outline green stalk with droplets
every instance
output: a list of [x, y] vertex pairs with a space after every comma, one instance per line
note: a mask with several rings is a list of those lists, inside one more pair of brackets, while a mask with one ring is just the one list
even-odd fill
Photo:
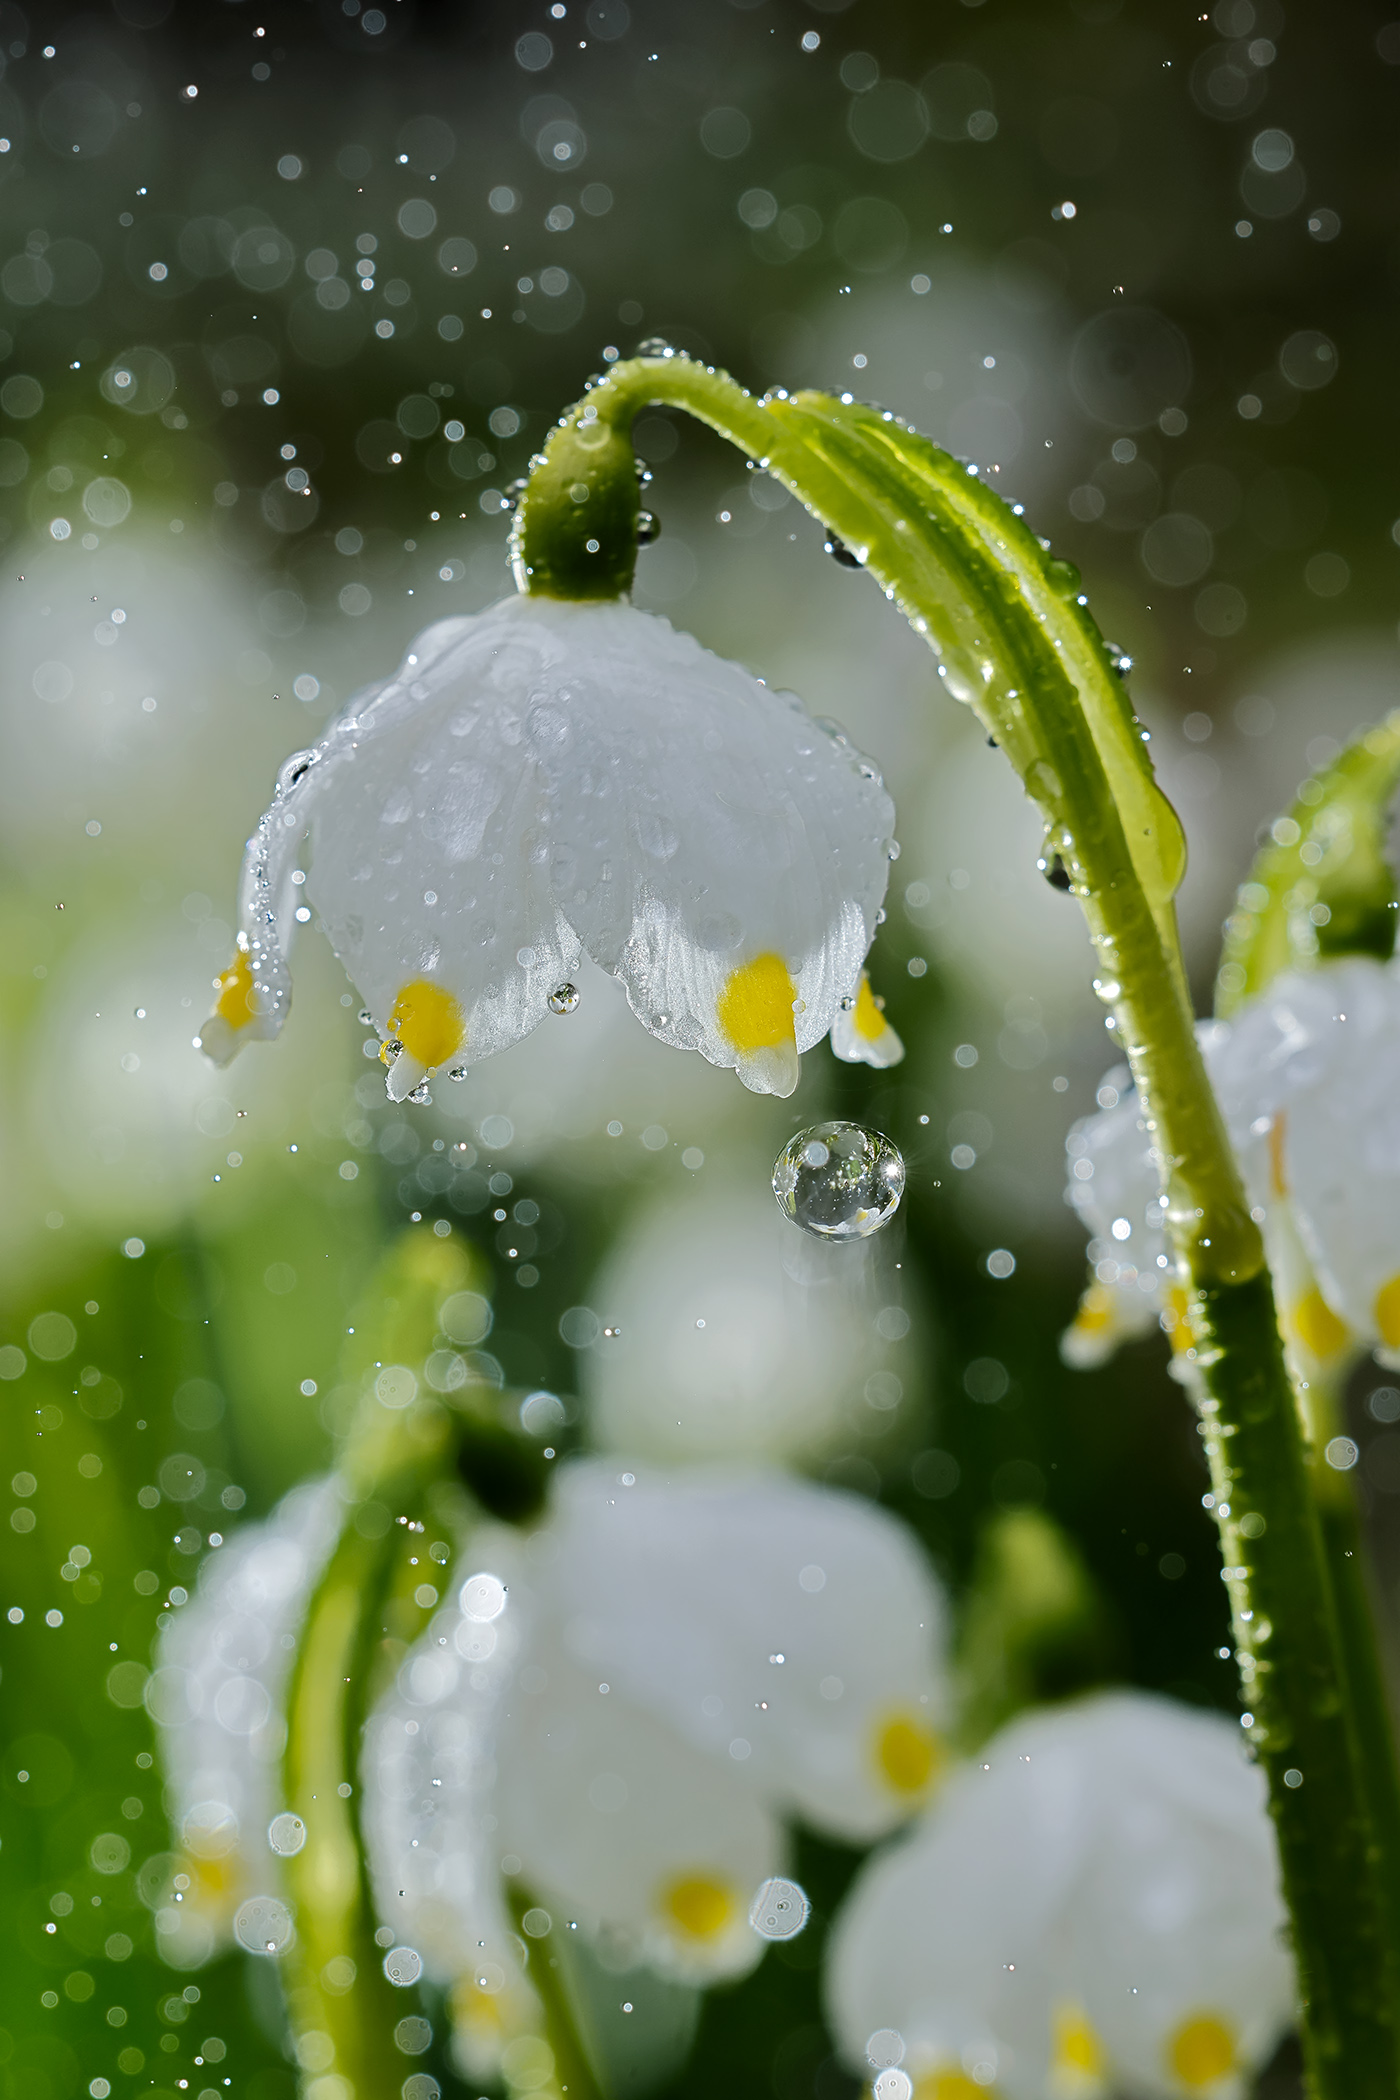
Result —
[[1021, 517], [967, 469], [888, 413], [814, 392], [754, 399], [726, 375], [677, 356], [622, 362], [561, 420], [535, 463], [516, 515], [512, 555], [522, 591], [574, 600], [613, 600], [631, 587], [639, 508], [629, 425], [650, 402], [688, 409], [776, 477], [848, 547], [931, 645], [948, 691], [973, 707], [1036, 801], [1087, 921], [1101, 972], [1096, 984], [1135, 1076], [1162, 1175], [1167, 1229], [1187, 1282], [1208, 1453], [1218, 1502], [1230, 1509], [1220, 1528], [1254, 1748], [1267, 1773], [1298, 1965], [1306, 2059], [1317, 2100], [1394, 2100], [1400, 2089], [1400, 1951], [1393, 1946], [1374, 1804], [1397, 1789], [1394, 1768], [1377, 1769], [1349, 1723], [1353, 1691], [1293, 1394], [1285, 1368], [1263, 1248], [1200, 1056], [1180, 956], [1173, 900], [1185, 863], [1180, 825], [1153, 778], [1144, 736], [1070, 565], [1052, 560]]
[[[1216, 987], [1216, 1012], [1229, 1017], [1284, 972], [1355, 954], [1389, 962], [1394, 952], [1400, 908], [1395, 875], [1385, 851], [1390, 809], [1400, 778], [1400, 715], [1399, 711], [1358, 733], [1336, 757], [1302, 784], [1291, 808], [1271, 826], [1228, 919]], [[1400, 1945], [1400, 1796], [1385, 1780], [1395, 1766], [1395, 1730], [1376, 1644], [1374, 1616], [1353, 1477], [1327, 1463], [1326, 1445], [1343, 1427], [1340, 1388], [1351, 1362], [1339, 1321], [1335, 1348], [1295, 1372], [1309, 1467], [1351, 1690], [1349, 1717], [1370, 1799], [1394, 1941]], [[1271, 1229], [1286, 1234], [1284, 1267], [1299, 1265], [1313, 1292], [1317, 1286], [1290, 1216]]]

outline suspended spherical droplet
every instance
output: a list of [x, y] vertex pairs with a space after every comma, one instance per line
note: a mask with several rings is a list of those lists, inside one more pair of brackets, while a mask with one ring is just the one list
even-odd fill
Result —
[[547, 1004], [554, 1014], [565, 1014], [573, 1012], [578, 1006], [580, 995], [576, 987], [571, 982], [565, 982], [556, 987], [548, 996]]
[[287, 1907], [278, 1899], [269, 1895], [258, 1895], [247, 1899], [236, 1912], [233, 1923], [235, 1936], [249, 1952], [274, 1954], [286, 1947], [293, 1937], [293, 1922]]
[[431, 1095], [425, 1079], [412, 1089], [405, 1098], [410, 1102], [419, 1105], [429, 1105], [431, 1101]]
[[291, 1856], [301, 1851], [305, 1844], [307, 1833], [305, 1824], [300, 1817], [290, 1812], [283, 1812], [272, 1819], [267, 1832], [267, 1838], [270, 1849], [281, 1856]]
[[771, 1877], [762, 1884], [751, 1905], [749, 1919], [751, 1926], [761, 1937], [771, 1940], [787, 1940], [801, 1932], [810, 1915], [810, 1901], [800, 1884], [781, 1877]]
[[870, 1236], [887, 1223], [897, 1210], [905, 1187], [905, 1163], [897, 1147], [883, 1134], [847, 1121], [826, 1121], [799, 1132], [785, 1146], [775, 1162], [772, 1179], [775, 1196], [784, 1214], [806, 1231], [825, 1239], [846, 1240]]
[[651, 544], [661, 535], [661, 522], [655, 514], [646, 510], [642, 510], [638, 512], [637, 525], [637, 539], [639, 545]]

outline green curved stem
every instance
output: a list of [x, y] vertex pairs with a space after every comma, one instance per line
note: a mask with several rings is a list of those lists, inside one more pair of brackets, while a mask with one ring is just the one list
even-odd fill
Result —
[[[1285, 1367], [1262, 1245], [1197, 1047], [1171, 902], [1185, 864], [1179, 824], [1154, 781], [1141, 730], [1070, 565], [1051, 560], [1020, 517], [966, 468], [881, 410], [813, 393], [753, 398], [727, 376], [678, 356], [621, 363], [562, 419], [537, 462], [517, 515], [513, 557], [522, 590], [567, 598], [614, 598], [628, 587], [636, 545], [620, 477], [632, 477], [630, 421], [649, 402], [686, 408], [768, 470], [849, 546], [934, 650], [947, 689], [975, 709], [1037, 803], [1084, 912], [1102, 973], [1096, 983], [1136, 1080], [1161, 1171], [1167, 1228], [1187, 1282], [1206, 1443], [1218, 1500], [1230, 1509], [1220, 1526], [1253, 1746], [1267, 1774], [1293, 1928], [1310, 2080], [1325, 2100], [1393, 2100], [1400, 2089], [1396, 1962], [1373, 1803], [1396, 1788], [1395, 1772], [1367, 1765], [1349, 1720], [1355, 1700], [1292, 1388]], [[608, 541], [606, 519], [622, 519], [619, 540]]]
[[379, 1654], [406, 1533], [392, 1518], [421, 1519], [426, 1492], [450, 1453], [447, 1416], [441, 1409], [413, 1409], [407, 1416], [387, 1416], [374, 1439], [374, 1463], [362, 1461], [351, 1470], [360, 1498], [349, 1499], [340, 1536], [308, 1606], [287, 1704], [287, 1740], [283, 1763], [284, 1799], [306, 1824], [306, 1843], [287, 1863], [287, 1883], [295, 1906], [297, 1936], [287, 1964], [289, 2013], [302, 2069], [309, 2074], [333, 2070], [342, 2081], [338, 2100], [375, 2100], [399, 2092], [407, 2062], [394, 2045], [394, 2027], [413, 2004], [383, 1973], [383, 1950], [374, 1942], [375, 1916], [361, 1817], [360, 1749], [364, 1723], [382, 1687]]

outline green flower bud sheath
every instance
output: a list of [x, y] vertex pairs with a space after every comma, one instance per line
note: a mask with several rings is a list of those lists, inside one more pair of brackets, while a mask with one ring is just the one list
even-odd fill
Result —
[[634, 415], [651, 402], [689, 410], [775, 477], [839, 538], [928, 642], [950, 695], [971, 707], [1011, 762], [1044, 817], [1047, 852], [1059, 855], [1084, 913], [1098, 962], [1096, 985], [1139, 1090], [1161, 1173], [1166, 1222], [1188, 1293], [1194, 1355], [1204, 1389], [1200, 1422], [1212, 1472], [1242, 1680], [1247, 1738], [1267, 1774], [1294, 1937], [1309, 2080], [1318, 2100], [1393, 2100], [1400, 2091], [1400, 1976], [1382, 1830], [1396, 1825], [1397, 1780], [1388, 1745], [1356, 1718], [1367, 1703], [1357, 1639], [1375, 1665], [1366, 1628], [1343, 1637], [1302, 1426], [1284, 1359], [1263, 1248], [1196, 1044], [1172, 901], [1186, 862], [1180, 825], [1154, 779], [1143, 733], [1071, 566], [1051, 557], [1021, 517], [966, 467], [885, 411], [813, 392], [753, 398], [726, 375], [678, 355], [619, 362], [561, 421], [538, 458], [517, 512], [512, 553], [521, 590], [548, 596], [601, 600], [626, 594], [635, 562], [637, 489], [629, 432]]

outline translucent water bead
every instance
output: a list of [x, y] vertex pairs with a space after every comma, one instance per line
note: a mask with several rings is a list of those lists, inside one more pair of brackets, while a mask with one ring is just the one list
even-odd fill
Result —
[[904, 1192], [906, 1173], [903, 1156], [887, 1136], [855, 1123], [836, 1120], [819, 1123], [796, 1134], [777, 1157], [772, 1176], [773, 1191], [784, 1214], [806, 1231], [824, 1239], [846, 1240], [870, 1236], [893, 1218]]

